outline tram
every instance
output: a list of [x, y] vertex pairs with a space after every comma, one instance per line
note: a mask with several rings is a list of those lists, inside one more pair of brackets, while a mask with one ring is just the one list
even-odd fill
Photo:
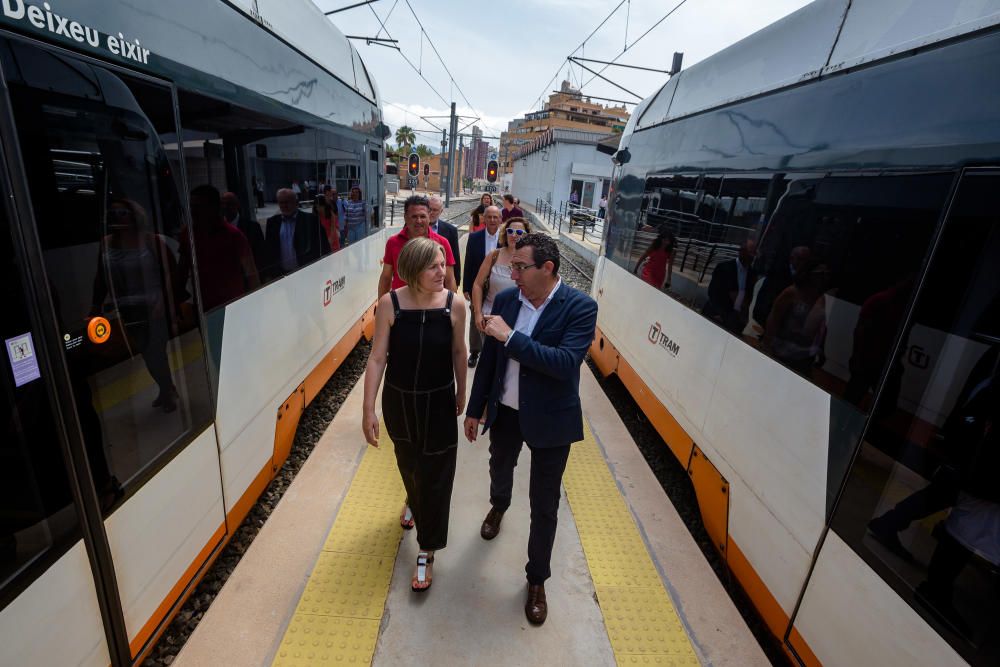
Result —
[[995, 201], [1000, 178], [1000, 2], [939, 3], [928, 0], [819, 0], [677, 75], [635, 109], [616, 154], [608, 229], [592, 288], [601, 310], [592, 355], [603, 374], [617, 374], [692, 478], [706, 529], [730, 569], [792, 660], [804, 665], [998, 665], [1000, 653], [1000, 444], [996, 427], [1000, 404], [1000, 223]]
[[384, 188], [387, 193], [398, 193], [400, 188], [400, 182], [398, 165], [387, 158], [384, 164]]
[[[289, 454], [299, 415], [370, 326], [385, 232], [379, 228], [385, 131], [377, 88], [348, 39], [308, 0], [271, 3], [265, 11], [249, 0], [178, 0], [174, 2], [5, 0], [0, 7], [0, 289], [4, 290], [3, 432], [0, 449], [0, 665], [130, 665], [140, 663]], [[333, 181], [360, 185], [370, 218], [348, 247], [290, 195], [295, 184], [303, 199]], [[292, 249], [280, 242], [283, 215], [294, 225]]]

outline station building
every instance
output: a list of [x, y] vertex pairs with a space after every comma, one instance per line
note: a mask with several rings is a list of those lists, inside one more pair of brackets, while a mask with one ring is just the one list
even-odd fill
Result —
[[550, 130], [563, 129], [609, 134], [622, 132], [630, 116], [625, 106], [606, 106], [593, 101], [571, 86], [569, 81], [563, 80], [559, 91], [550, 95], [542, 110], [529, 113], [510, 122], [506, 132], [501, 133], [499, 157], [501, 175], [515, 170], [514, 155]]
[[613, 163], [608, 155], [598, 150], [599, 142], [613, 139], [616, 135], [609, 133], [600, 133], [558, 128], [547, 131], [529, 145], [514, 153], [512, 161], [514, 168], [511, 181], [511, 189], [524, 203], [533, 204], [537, 198], [553, 204], [570, 200], [571, 191], [577, 192], [579, 205], [595, 209], [601, 197], [607, 195], [611, 180]]

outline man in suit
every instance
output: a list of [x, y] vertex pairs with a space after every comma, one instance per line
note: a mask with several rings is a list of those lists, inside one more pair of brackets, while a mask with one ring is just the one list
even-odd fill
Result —
[[708, 288], [708, 300], [702, 308], [702, 314], [716, 322], [732, 333], [740, 335], [749, 320], [749, 309], [757, 276], [752, 266], [756, 251], [756, 242], [748, 239], [740, 247], [737, 258], [720, 263], [714, 268]]
[[510, 268], [517, 287], [502, 292], [495, 298], [492, 313], [487, 319], [481, 363], [476, 372], [464, 424], [467, 439], [474, 442], [480, 422], [490, 434], [490, 501], [492, 506], [481, 527], [481, 536], [489, 541], [499, 534], [501, 520], [511, 501], [514, 468], [524, 442], [531, 451], [530, 493], [531, 516], [528, 545], [526, 618], [533, 624], [540, 625], [548, 618], [544, 582], [551, 575], [550, 562], [556, 530], [561, 481], [572, 443], [584, 439], [579, 387], [580, 367], [595, 334], [598, 307], [594, 299], [561, 282], [558, 272], [561, 257], [554, 241], [542, 233], [525, 234], [517, 243]]
[[450, 223], [439, 219], [443, 211], [444, 205], [440, 197], [432, 196], [429, 200], [430, 230], [435, 233], [445, 238], [448, 242], [452, 250], [452, 254], [455, 259], [454, 272], [457, 283], [456, 287], [461, 284], [462, 275], [461, 270], [461, 258], [458, 239], [458, 232], [456, 227]]
[[289, 274], [331, 252], [330, 245], [317, 217], [313, 214], [299, 209], [297, 196], [292, 189], [284, 188], [277, 191], [277, 200], [280, 212], [266, 221], [265, 244], [267, 259], [265, 271], [269, 281]]
[[[471, 292], [475, 279], [479, 272], [483, 262], [498, 246], [501, 217], [500, 209], [496, 206], [487, 206], [484, 211], [482, 219], [486, 227], [469, 235], [467, 239], [465, 270], [463, 282], [466, 286], [465, 296], [470, 308], [472, 308], [472, 301]], [[475, 367], [482, 349], [482, 335], [470, 317], [469, 338], [470, 356], [468, 362], [470, 369]]]

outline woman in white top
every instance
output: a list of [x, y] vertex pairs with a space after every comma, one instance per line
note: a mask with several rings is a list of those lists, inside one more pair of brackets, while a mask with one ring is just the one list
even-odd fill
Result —
[[481, 332], [485, 327], [485, 316], [490, 314], [495, 296], [504, 290], [517, 285], [511, 277], [511, 264], [517, 240], [530, 231], [530, 225], [524, 218], [515, 217], [507, 220], [500, 230], [497, 249], [485, 258], [473, 284], [471, 293], [473, 305], [473, 315], [475, 324]]

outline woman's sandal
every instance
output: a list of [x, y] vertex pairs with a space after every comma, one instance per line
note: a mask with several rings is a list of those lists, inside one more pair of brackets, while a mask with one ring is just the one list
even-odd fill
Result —
[[400, 525], [405, 530], [410, 530], [415, 526], [412, 513], [408, 504], [404, 504], [400, 517]]
[[419, 551], [417, 559], [417, 566], [415, 574], [411, 581], [411, 590], [414, 592], [423, 592], [429, 589], [432, 583], [432, 570], [431, 566], [434, 561], [434, 557], [433, 552]]

